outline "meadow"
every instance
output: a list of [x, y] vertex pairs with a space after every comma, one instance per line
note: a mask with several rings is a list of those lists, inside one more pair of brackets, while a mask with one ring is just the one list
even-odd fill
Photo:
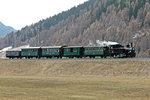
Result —
[[109, 60], [85, 61], [57, 60], [58, 61], [52, 60], [42, 60], [38, 61], [34, 60], [30, 61], [29, 60], [25, 61], [21, 60], [21, 61], [15, 60], [17, 61], [0, 61], [0, 100], [150, 100], [150, 79], [149, 74], [150, 68], [150, 61], [141, 60], [135, 61], [123, 60]]

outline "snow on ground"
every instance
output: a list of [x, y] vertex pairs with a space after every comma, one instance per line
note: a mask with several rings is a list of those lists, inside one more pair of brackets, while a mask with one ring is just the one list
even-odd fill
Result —
[[8, 51], [6, 50], [12, 49], [12, 46], [8, 46], [10, 47], [2, 48], [4, 49], [0, 50], [0, 54], [2, 52]]

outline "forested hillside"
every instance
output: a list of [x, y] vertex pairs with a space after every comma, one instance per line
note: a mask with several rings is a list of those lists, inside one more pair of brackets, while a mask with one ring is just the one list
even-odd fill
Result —
[[11, 32], [15, 32], [17, 31], [13, 28], [9, 26], [5, 26], [1, 21], [0, 23], [0, 37], [4, 37], [5, 36], [9, 33]]
[[37, 23], [30, 26], [27, 26], [23, 28], [19, 31], [15, 33], [11, 33], [4, 38], [0, 38], [0, 48], [1, 48], [12, 45], [14, 46], [18, 46], [26, 44], [30, 44], [32, 46], [38, 46], [38, 34], [40, 34], [40, 41], [42, 46], [47, 45], [87, 45], [89, 40], [94, 40], [92, 41], [98, 40], [115, 41], [125, 45], [125, 44], [129, 42], [133, 42], [136, 48], [136, 51], [138, 55], [138, 57], [150, 57], [150, 0], [90, 0], [82, 4], [67, 11], [61, 13], [52, 17], [42, 20]]

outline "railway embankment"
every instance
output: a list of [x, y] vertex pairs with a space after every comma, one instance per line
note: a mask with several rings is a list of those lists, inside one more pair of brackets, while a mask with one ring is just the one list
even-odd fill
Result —
[[46, 77], [69, 76], [96, 76], [107, 77], [111, 76], [120, 77], [150, 77], [150, 61], [148, 60], [1, 60], [0, 63], [0, 76], [42, 76]]

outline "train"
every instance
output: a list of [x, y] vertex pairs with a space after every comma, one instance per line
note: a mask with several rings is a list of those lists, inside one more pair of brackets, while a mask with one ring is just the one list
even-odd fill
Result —
[[53, 58], [86, 58], [93, 58], [97, 57], [104, 58], [129, 58], [136, 57], [136, 54], [135, 49], [132, 44], [133, 43], [126, 45], [128, 46], [123, 46], [117, 43], [115, 44], [104, 45], [98, 46], [51, 46], [35, 47], [21, 48], [21, 50], [10, 50], [6, 51], [6, 57], [10, 59], [32, 59], [34, 58], [39, 59], [44, 58], [48, 59]]

